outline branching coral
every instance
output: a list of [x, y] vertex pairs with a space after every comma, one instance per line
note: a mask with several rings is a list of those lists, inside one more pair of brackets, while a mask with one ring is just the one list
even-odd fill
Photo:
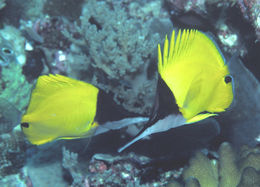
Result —
[[[158, 0], [152, 2], [148, 1], [112, 1], [96, 0], [84, 1], [78, 0], [83, 6], [77, 6], [76, 10], [81, 9], [81, 15], [76, 22], [71, 22], [73, 16], [64, 11], [69, 7], [71, 2], [62, 2], [62, 6], [58, 11], [50, 5], [54, 2], [48, 0], [43, 9], [49, 14], [41, 17], [30, 22], [22, 22], [22, 27], [30, 38], [38, 43], [38, 47], [43, 49], [45, 53], [47, 61], [47, 65], [51, 73], [60, 73], [89, 82], [108, 92], [109, 91], [115, 95], [114, 100], [119, 104], [123, 105], [126, 109], [137, 113], [148, 114], [153, 104], [155, 93], [157, 77], [156, 71], [157, 51], [157, 44], [163, 41], [165, 34], [171, 32], [172, 26], [168, 13], [162, 8], [162, 2]], [[61, 0], [54, 0], [55, 5], [61, 3]], [[68, 16], [62, 17], [56, 17], [57, 14], [61, 15], [65, 14]]]
[[62, 161], [62, 166], [69, 171], [73, 179], [73, 185], [76, 186], [82, 183], [83, 181], [83, 176], [81, 171], [79, 167], [78, 158], [78, 154], [76, 153], [71, 152], [64, 147], [62, 149], [63, 158]]
[[[171, 24], [168, 18], [160, 18], [165, 16], [160, 12], [161, 6], [160, 0], [152, 3], [142, 3], [140, 4], [131, 2], [129, 7], [120, 1], [99, 1], [91, 0], [86, 3], [82, 10], [81, 23], [78, 29], [78, 39], [68, 36], [72, 42], [71, 48], [72, 53], [68, 55], [69, 67], [69, 74], [93, 83], [104, 90], [115, 93], [115, 100], [129, 110], [141, 113], [148, 113], [152, 105], [153, 101], [154, 93], [156, 82], [155, 64], [156, 60], [156, 47], [160, 41], [160, 33], [166, 33], [170, 31]], [[154, 28], [159, 25], [161, 25], [159, 29]], [[150, 5], [154, 7], [149, 9]]]

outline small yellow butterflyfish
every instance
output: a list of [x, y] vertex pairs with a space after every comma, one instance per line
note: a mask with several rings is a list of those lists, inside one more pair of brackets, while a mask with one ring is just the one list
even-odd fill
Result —
[[[110, 130], [117, 129], [136, 123], [148, 121], [143, 117], [125, 118], [136, 114], [122, 114], [122, 109], [112, 101], [112, 97], [103, 91], [88, 83], [60, 75], [54, 75], [53, 74], [40, 76], [38, 79], [34, 90], [33, 90], [28, 108], [26, 112], [22, 117], [21, 124], [22, 129], [27, 138], [32, 144], [39, 145], [59, 139], [70, 139], [83, 138], [104, 133]], [[99, 127], [104, 126], [104, 129]], [[123, 120], [118, 120], [123, 118]]]
[[118, 150], [120, 152], [135, 142], [146, 136], [156, 133], [161, 132], [187, 124], [189, 124], [197, 122], [212, 116], [216, 116], [218, 112], [223, 112], [231, 105], [233, 98], [232, 77], [229, 72], [227, 64], [225, 64], [224, 58], [216, 44], [205, 34], [197, 30], [178, 30], [177, 38], [173, 29], [170, 43], [166, 34], [164, 45], [163, 54], [159, 43], [158, 48], [158, 71], [159, 75], [157, 87], [157, 94], [154, 106], [150, 119], [143, 129], [138, 133], [134, 139]]
[[58, 139], [70, 139], [89, 136], [91, 133], [98, 125], [94, 120], [96, 113], [98, 93], [99, 89], [90, 84], [60, 75], [54, 75], [44, 75], [39, 77], [37, 81], [36, 86], [32, 93], [30, 102], [28, 108], [21, 121], [21, 127], [28, 140], [33, 144], [39, 145]]

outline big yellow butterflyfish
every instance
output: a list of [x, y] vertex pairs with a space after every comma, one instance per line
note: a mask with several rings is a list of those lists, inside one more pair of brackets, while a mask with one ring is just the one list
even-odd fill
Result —
[[134, 139], [120, 149], [119, 152], [123, 150], [135, 142], [146, 136], [156, 133], [166, 131], [172, 128], [178, 127], [183, 125], [197, 122], [212, 116], [216, 116], [220, 112], [224, 112], [231, 104], [233, 99], [232, 78], [229, 72], [227, 64], [225, 64], [224, 58], [215, 43], [205, 34], [197, 30], [180, 30], [176, 37], [174, 29], [169, 43], [167, 36], [165, 38], [163, 53], [161, 53], [161, 48], [159, 43], [158, 48], [158, 69], [159, 77], [157, 87], [157, 95], [152, 114], [149, 121], [146, 125]]
[[[132, 117], [135, 114], [123, 114], [122, 109], [112, 101], [112, 97], [108, 94], [94, 86], [88, 83], [60, 75], [54, 75], [53, 74], [40, 76], [38, 79], [34, 90], [33, 90], [28, 108], [26, 112], [22, 117], [21, 124], [22, 129], [28, 140], [33, 144], [39, 145], [59, 139], [72, 139], [89, 137], [91, 135], [97, 135], [114, 129], [118, 129], [135, 123], [147, 121], [147, 118], [139, 117]], [[131, 117], [133, 118], [123, 118], [125, 117]]]

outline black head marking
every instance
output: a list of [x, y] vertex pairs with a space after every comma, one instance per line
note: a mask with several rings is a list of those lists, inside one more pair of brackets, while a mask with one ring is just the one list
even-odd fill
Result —
[[228, 76], [225, 76], [225, 83], [227, 84], [231, 82], [232, 82], [232, 77], [230, 75], [226, 75]]
[[20, 124], [22, 125], [21, 126], [25, 128], [29, 128], [29, 123], [25, 122]]

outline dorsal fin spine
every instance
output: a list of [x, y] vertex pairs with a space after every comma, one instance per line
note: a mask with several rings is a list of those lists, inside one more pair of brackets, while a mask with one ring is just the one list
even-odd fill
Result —
[[180, 47], [179, 47], [181, 39], [181, 32], [179, 31], [175, 42], [174, 53], [173, 55], [175, 56], [179, 54], [180, 50]]
[[158, 44], [158, 71], [161, 72], [162, 70], [162, 57], [160, 44]]
[[170, 48], [169, 52], [168, 61], [171, 59], [174, 53], [175, 43], [175, 30], [172, 31], [172, 32], [170, 44]]
[[164, 45], [163, 60], [163, 64], [164, 66], [167, 62], [168, 56], [168, 46], [169, 44], [168, 39], [166, 34]]

